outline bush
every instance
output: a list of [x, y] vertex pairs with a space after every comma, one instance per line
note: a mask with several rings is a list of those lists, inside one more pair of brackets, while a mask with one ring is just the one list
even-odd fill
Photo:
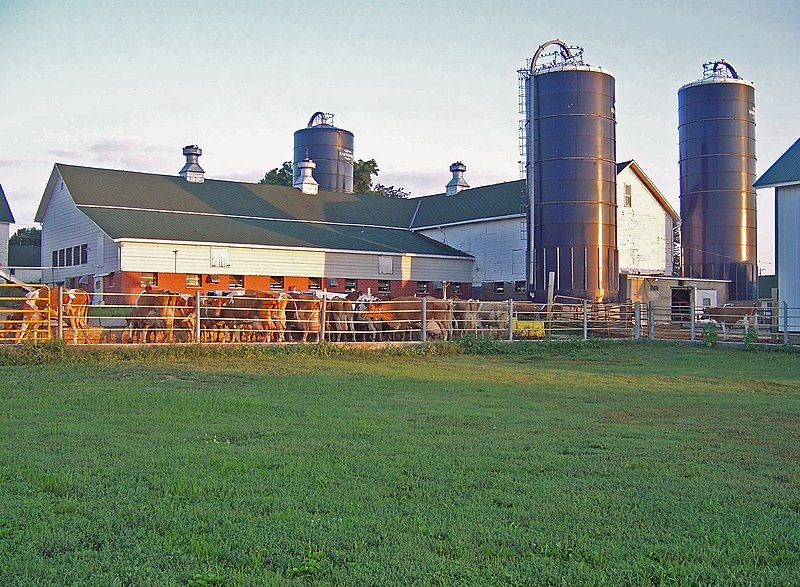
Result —
[[704, 324], [701, 335], [701, 339], [706, 347], [713, 348], [717, 346], [718, 338], [718, 331], [716, 326], [713, 322], [709, 322]]

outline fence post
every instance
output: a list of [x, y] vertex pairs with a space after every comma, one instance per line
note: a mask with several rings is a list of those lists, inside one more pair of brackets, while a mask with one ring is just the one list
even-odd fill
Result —
[[641, 301], [636, 301], [634, 305], [634, 339], [638, 341], [641, 337]]
[[584, 341], [588, 340], [588, 301], [583, 299], [583, 339]]
[[201, 343], [201, 297], [199, 289], [195, 291], [195, 318], [194, 333], [195, 343]]
[[788, 302], [784, 301], [783, 304], [783, 344], [787, 346], [789, 342], [788, 313]]
[[514, 300], [509, 298], [508, 303], [508, 341], [514, 341], [513, 332], [513, 327], [514, 305]]
[[[58, 295], [57, 308], [57, 340], [63, 340], [63, 318], [64, 314], [63, 301], [63, 287], [59, 285], [57, 295]], [[48, 339], [49, 337], [50, 324], [48, 319], [47, 329], [48, 327]], [[34, 325], [34, 330], [36, 327]]]
[[648, 338], [652, 340], [655, 338], [655, 309], [653, 301], [648, 301], [648, 315], [647, 319], [648, 323]]
[[326, 333], [325, 325], [326, 321], [327, 299], [324, 295], [321, 299], [320, 314], [320, 321], [319, 338], [318, 342], [321, 342], [325, 339]]
[[420, 299], [422, 304], [421, 309], [421, 341], [424, 342], [427, 340], [427, 311], [426, 298], [424, 297]]
[[690, 289], [690, 329], [690, 340], [695, 343], [696, 337], [695, 319], [696, 313], [696, 302], [695, 289], [694, 287]]

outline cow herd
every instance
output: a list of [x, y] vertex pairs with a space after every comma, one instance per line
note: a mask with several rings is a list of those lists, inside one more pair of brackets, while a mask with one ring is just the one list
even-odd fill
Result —
[[509, 306], [507, 302], [493, 302], [412, 297], [380, 298], [370, 294], [352, 293], [347, 295], [318, 292], [270, 292], [251, 290], [194, 295], [156, 288], [147, 288], [128, 306], [103, 303], [92, 305], [92, 294], [78, 289], [62, 289], [60, 311], [57, 288], [42, 287], [28, 292], [19, 301], [19, 308], [4, 319], [3, 337], [16, 343], [25, 339], [52, 336], [53, 323], [61, 311], [64, 340], [75, 343], [155, 343], [202, 342], [206, 343], [315, 342], [322, 340], [345, 342], [409, 341], [425, 339], [447, 340], [469, 332], [505, 338], [509, 327]]
[[[148, 287], [138, 295], [132, 304], [113, 304], [120, 294], [108, 294], [104, 297], [78, 289], [59, 289], [44, 286], [30, 289], [18, 298], [15, 308], [5, 309], [0, 331], [5, 342], [18, 343], [26, 339], [53, 338], [58, 334], [71, 343], [268, 343], [329, 341], [334, 342], [363, 342], [447, 340], [470, 333], [498, 338], [511, 337], [512, 317], [519, 323], [537, 321], [546, 335], [586, 333], [608, 337], [633, 336], [634, 317], [632, 305], [580, 304], [536, 304], [529, 302], [507, 302], [411, 297], [383, 298], [355, 292], [346, 295], [327, 292], [282, 292], [247, 290], [211, 292], [195, 295]], [[698, 322], [712, 321], [722, 325], [726, 339], [728, 329], [742, 322], [755, 325], [757, 306], [753, 305], [704, 309]]]

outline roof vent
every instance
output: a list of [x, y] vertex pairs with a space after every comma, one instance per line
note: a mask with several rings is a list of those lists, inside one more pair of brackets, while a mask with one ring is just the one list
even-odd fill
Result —
[[198, 165], [198, 159], [202, 154], [202, 150], [196, 145], [189, 145], [183, 148], [183, 153], [186, 157], [186, 163], [180, 172], [180, 176], [184, 178], [186, 181], [194, 183], [204, 183], [204, 170]]
[[293, 184], [293, 187], [298, 188], [303, 194], [314, 195], [318, 194], [319, 187], [317, 182], [312, 175], [312, 171], [316, 168], [316, 164], [306, 156], [303, 160], [296, 163], [296, 167], [300, 174]]
[[446, 187], [446, 195], [451, 196], [456, 194], [463, 189], [470, 187], [463, 178], [463, 174], [466, 170], [466, 166], [460, 161], [452, 164], [449, 168], [453, 175], [452, 178]]

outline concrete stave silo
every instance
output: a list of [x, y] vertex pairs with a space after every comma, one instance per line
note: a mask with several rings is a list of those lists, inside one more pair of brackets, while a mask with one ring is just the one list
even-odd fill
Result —
[[348, 193], [353, 193], [353, 159], [354, 133], [334, 126], [332, 114], [316, 112], [311, 117], [306, 128], [294, 132], [293, 170], [295, 183], [300, 179], [300, 172], [296, 164], [307, 158], [313, 161], [316, 166], [313, 172], [313, 177], [318, 183], [320, 189]]
[[[582, 49], [569, 47], [560, 40], [551, 40], [539, 47], [524, 75], [526, 116], [526, 171], [529, 199], [529, 280], [537, 300], [545, 300], [548, 294], [549, 274], [554, 274], [554, 295], [600, 301], [615, 301], [618, 293], [618, 257], [616, 237], [616, 184], [615, 79], [610, 73], [583, 63]], [[559, 47], [552, 64], [539, 65], [544, 50], [552, 46]]]
[[730, 280], [729, 300], [757, 299], [757, 240], [755, 174], [756, 153], [755, 130], [755, 92], [753, 84], [740, 78], [732, 66], [723, 60], [704, 64], [704, 76], [699, 80], [683, 86], [678, 90], [679, 122], [680, 210], [682, 221], [682, 271], [684, 277]]

